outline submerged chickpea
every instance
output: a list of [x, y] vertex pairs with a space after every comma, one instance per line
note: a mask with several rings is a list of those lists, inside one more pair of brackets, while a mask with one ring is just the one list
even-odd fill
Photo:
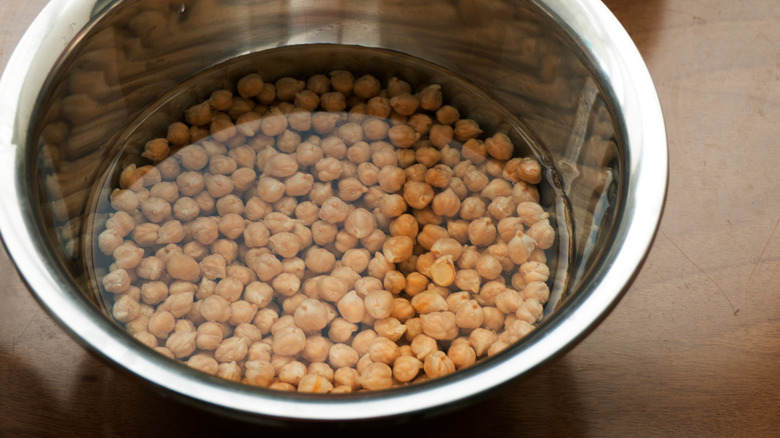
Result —
[[282, 390], [336, 393], [378, 389], [438, 377], [473, 364], [479, 357], [495, 354], [531, 331], [540, 318], [550, 294], [545, 250], [553, 245], [555, 236], [548, 214], [539, 205], [540, 162], [532, 158], [514, 157], [514, 145], [505, 133], [484, 136], [476, 120], [460, 118], [460, 110], [444, 103], [440, 84], [424, 86], [414, 95], [410, 84], [393, 77], [384, 90], [377, 77], [336, 70], [306, 79], [283, 77], [270, 84], [254, 73], [240, 79], [233, 92], [223, 89], [213, 92], [206, 101], [187, 109], [185, 119], [192, 125], [173, 123], [165, 136], [148, 143], [141, 157], [160, 166], [130, 165], [120, 173], [120, 189], [110, 194], [114, 213], [98, 236], [98, 250], [113, 257], [113, 265], [102, 280], [105, 291], [115, 295], [112, 313], [139, 340], [195, 368], [231, 380]]

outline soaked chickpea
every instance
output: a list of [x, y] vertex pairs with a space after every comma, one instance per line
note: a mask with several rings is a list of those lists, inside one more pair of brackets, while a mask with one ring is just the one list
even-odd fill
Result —
[[95, 243], [112, 265], [100, 282], [112, 305], [112, 314], [140, 341], [196, 369], [230, 380], [279, 390], [335, 393], [381, 389], [443, 376], [503, 350], [530, 332], [539, 322], [550, 293], [546, 250], [555, 244], [555, 231], [549, 214], [538, 204], [542, 167], [536, 158], [519, 157], [506, 133], [483, 133], [478, 121], [462, 117], [459, 109], [444, 102], [441, 84], [424, 85], [414, 91], [409, 83], [392, 76], [384, 89], [378, 77], [337, 70], [303, 79], [290, 76], [267, 80], [255, 72], [240, 78], [235, 87], [213, 91], [205, 101], [187, 108], [183, 122], [172, 123], [163, 135], [147, 143], [140, 156], [150, 164], [129, 165], [119, 173], [119, 188], [110, 193], [110, 214]]

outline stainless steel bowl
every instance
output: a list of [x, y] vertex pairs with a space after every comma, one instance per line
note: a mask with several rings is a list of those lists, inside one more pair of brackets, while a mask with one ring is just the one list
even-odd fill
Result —
[[[82, 345], [166, 392], [211, 409], [248, 418], [351, 420], [390, 417], [442, 407], [471, 399], [539, 366], [573, 346], [600, 322], [624, 294], [648, 251], [660, 220], [667, 183], [667, 151], [663, 118], [651, 78], [630, 38], [603, 4], [596, 0], [499, 1], [477, 0], [390, 1], [378, 0], [319, 2], [312, 0], [267, 1], [259, 0], [120, 0], [76, 1], [52, 0], [25, 34], [0, 80], [0, 232], [10, 254], [40, 304]], [[456, 74], [475, 85], [508, 110], [539, 141], [552, 183], [565, 195], [566, 208], [558, 212], [558, 222], [568, 224], [562, 237], [562, 268], [556, 282], [557, 297], [547, 306], [541, 327], [503, 353], [448, 377], [399, 389], [337, 396], [320, 396], [274, 392], [215, 379], [167, 359], [141, 345], [105, 316], [86, 284], [80, 260], [81, 248], [91, 240], [82, 223], [90, 186], [117, 152], [117, 136], [145, 107], [194, 74], [222, 63], [269, 49], [321, 43], [382, 48], [419, 58]]]

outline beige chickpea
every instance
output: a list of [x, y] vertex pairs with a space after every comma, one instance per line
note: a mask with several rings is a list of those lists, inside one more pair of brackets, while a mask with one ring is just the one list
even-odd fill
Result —
[[288, 297], [295, 295], [300, 289], [301, 281], [295, 274], [283, 272], [279, 272], [271, 281], [271, 285], [274, 291], [283, 296]]
[[460, 199], [451, 188], [447, 188], [447, 189], [435, 195], [431, 203], [431, 208], [433, 213], [438, 216], [454, 217], [460, 213], [461, 211], [462, 204]]
[[199, 261], [199, 267], [203, 277], [210, 280], [215, 280], [219, 278], [225, 278], [227, 274], [227, 263], [224, 257], [218, 254], [209, 254]]
[[278, 313], [274, 310], [270, 308], [263, 308], [257, 311], [254, 321], [253, 319], [253, 324], [259, 329], [261, 333], [265, 335], [271, 332], [271, 329], [274, 323], [275, 324], [279, 317]]
[[251, 222], [245, 226], [243, 233], [244, 241], [247, 247], [254, 248], [264, 247], [270, 242], [270, 232], [263, 222]]
[[273, 210], [272, 205], [257, 196], [251, 196], [247, 201], [245, 206], [244, 215], [247, 220], [252, 221], [258, 221], [262, 219]]
[[477, 356], [475, 351], [470, 344], [469, 341], [463, 338], [459, 338], [455, 340], [464, 339], [464, 342], [453, 342], [447, 352], [447, 356], [453, 363], [456, 369], [461, 369], [473, 365], [476, 361]]
[[335, 256], [328, 251], [322, 248], [316, 248], [316, 247], [308, 250], [304, 259], [305, 261], [306, 267], [316, 273], [323, 273], [330, 272], [335, 264]]
[[376, 217], [370, 212], [362, 208], [357, 208], [350, 212], [344, 221], [344, 230], [358, 239], [366, 237], [376, 228]]
[[366, 114], [375, 117], [379, 119], [387, 119], [390, 115], [392, 111], [392, 107], [390, 103], [389, 99], [383, 96], [374, 96], [366, 101]]
[[468, 291], [474, 293], [478, 293], [481, 283], [480, 274], [474, 269], [459, 269], [456, 274], [454, 282], [457, 288], [464, 291]]
[[417, 242], [425, 249], [430, 251], [434, 243], [440, 239], [448, 238], [449, 235], [446, 229], [437, 225], [427, 224], [423, 228], [417, 236]]
[[215, 242], [219, 237], [219, 226], [217, 221], [210, 217], [204, 217], [202, 216], [195, 219], [190, 225], [189, 233], [194, 240], [204, 245], [209, 245]]
[[346, 251], [342, 256], [341, 260], [344, 266], [346, 266], [358, 273], [362, 272], [366, 269], [371, 258], [370, 252], [364, 248], [354, 248]]
[[374, 290], [367, 293], [364, 299], [364, 304], [366, 313], [377, 319], [385, 318], [391, 315], [393, 308], [393, 296], [390, 292], [383, 290]]
[[[140, 316], [140, 304], [137, 298], [135, 298], [127, 294], [122, 294], [114, 303], [112, 307], [112, 316], [118, 321], [127, 323], [134, 320]], [[143, 324], [146, 328], [148, 320], [144, 320]]]
[[172, 212], [172, 208], [170, 203], [161, 198], [151, 197], [141, 204], [141, 213], [151, 222], [156, 223], [160, 223], [170, 217]]
[[410, 382], [416, 377], [423, 366], [423, 362], [413, 356], [399, 356], [393, 364], [393, 377], [398, 381], [404, 383]]
[[371, 150], [369, 144], [364, 141], [358, 141], [351, 145], [347, 150], [347, 159], [353, 163], [357, 165], [368, 162], [371, 157]]
[[314, 393], [329, 393], [333, 388], [333, 384], [318, 374], [307, 374], [301, 378], [297, 388], [297, 392]]
[[308, 111], [313, 111], [319, 107], [320, 103], [320, 98], [319, 94], [311, 90], [303, 90], [295, 94], [294, 101], [294, 105], [305, 109]]
[[337, 317], [330, 324], [328, 328], [328, 338], [335, 343], [341, 343], [348, 342], [352, 336], [359, 328], [357, 324], [350, 322], [343, 318]]
[[364, 238], [360, 239], [362, 246], [370, 252], [376, 252], [381, 250], [384, 243], [388, 236], [381, 230], [375, 229], [370, 235]]
[[350, 213], [349, 205], [337, 197], [329, 197], [322, 205], [319, 211], [319, 215], [320, 219], [332, 224], [340, 223], [345, 221]]
[[272, 252], [284, 258], [292, 257], [296, 256], [301, 249], [301, 242], [295, 234], [288, 232], [280, 232], [272, 235], [269, 239], [269, 246]]
[[398, 194], [390, 194], [382, 197], [379, 207], [382, 214], [389, 218], [396, 218], [403, 214], [407, 209], [407, 205], [402, 195]]
[[406, 279], [404, 275], [399, 271], [396, 270], [387, 272], [383, 280], [383, 284], [384, 288], [393, 294], [396, 295], [400, 294], [406, 287]]
[[483, 141], [473, 138], [469, 138], [463, 143], [461, 151], [462, 158], [469, 161], [474, 164], [478, 165], [486, 161], [487, 152]]
[[383, 246], [383, 252], [386, 259], [391, 263], [397, 263], [408, 259], [412, 254], [414, 245], [414, 241], [410, 237], [402, 235], [403, 236], [394, 236], [387, 239]]
[[503, 266], [493, 255], [486, 254], [478, 259], [475, 269], [481, 277], [487, 280], [493, 280], [499, 277], [503, 271]]
[[410, 343], [411, 348], [413, 353], [416, 358], [420, 360], [424, 360], [427, 356], [434, 352], [438, 350], [437, 340], [425, 334], [419, 334], [414, 336]]
[[456, 323], [459, 327], [467, 329], [475, 329], [481, 326], [485, 320], [485, 315], [483, 309], [476, 300], [468, 300], [457, 307], [456, 316]]
[[299, 361], [291, 361], [282, 366], [279, 371], [277, 376], [280, 381], [294, 386], [298, 385], [303, 376], [307, 374], [307, 370], [306, 365]]
[[250, 385], [262, 387], [268, 387], [271, 383], [275, 375], [275, 371], [273, 366], [270, 362], [262, 360], [251, 360], [245, 362], [244, 366], [245, 368], [245, 376], [242, 382]]
[[[355, 271], [351, 267], [344, 265], [333, 268], [330, 275], [343, 281], [347, 285], [347, 289], [350, 290], [354, 288], [356, 281], [362, 278], [361, 274]], [[363, 248], [349, 250], [352, 251], [364, 251]]]
[[372, 361], [376, 363], [392, 364], [400, 355], [398, 345], [394, 342], [382, 336], [378, 336], [373, 339], [369, 345], [369, 349], [368, 354]]
[[544, 219], [537, 222], [530, 226], [526, 232], [527, 236], [534, 240], [537, 247], [543, 250], [550, 248], [553, 244], [555, 239], [555, 229], [550, 225], [549, 220]]
[[348, 291], [349, 287], [345, 281], [331, 275], [323, 275], [317, 279], [316, 285], [317, 297], [326, 301], [333, 303], [339, 302]]
[[525, 202], [517, 203], [517, 216], [521, 218], [524, 225], [529, 226], [529, 227], [538, 222], [549, 218], [549, 214], [544, 211], [542, 207], [538, 203], [529, 201]]
[[304, 349], [306, 338], [305, 333], [300, 328], [292, 327], [285, 327], [274, 333], [273, 344], [273, 351], [278, 355], [290, 356], [298, 353]]
[[[147, 223], [141, 223], [135, 227], [130, 236], [135, 243], [137, 245], [141, 247], [146, 248], [156, 245], [159, 238], [160, 225], [146, 222]], [[121, 244], [113, 250], [115, 252], [125, 244]]]
[[530, 254], [535, 248], [535, 241], [530, 236], [526, 235], [521, 232], [517, 232], [514, 237], [507, 242], [507, 252], [509, 257], [513, 263], [518, 264], [526, 263]]
[[462, 245], [468, 243], [468, 228], [469, 222], [464, 220], [458, 219], [452, 219], [447, 221], [447, 230], [451, 238]]
[[163, 281], [147, 281], [141, 287], [141, 298], [145, 304], [154, 305], [163, 302], [168, 296], [168, 287]]
[[402, 169], [396, 166], [386, 166], [381, 168], [377, 176], [377, 181], [380, 187], [387, 193], [394, 193], [399, 191], [403, 188], [406, 181], [406, 172]]
[[474, 350], [478, 358], [479, 357], [484, 356], [487, 352], [489, 348], [497, 339], [497, 334], [490, 330], [483, 328], [475, 328], [469, 335], [468, 341]]
[[495, 332], [499, 331], [504, 325], [506, 315], [495, 307], [489, 306], [483, 306], [483, 310], [484, 318], [483, 327], [492, 331]]
[[300, 354], [302, 358], [309, 362], [323, 362], [327, 360], [329, 352], [333, 344], [328, 338], [320, 335], [311, 335], [306, 338], [306, 342], [304, 348]]
[[[389, 339], [394, 342], [398, 341], [404, 334], [406, 332], [406, 328], [401, 321], [391, 316], [386, 318], [378, 319], [374, 322], [374, 329], [379, 336]], [[395, 303], [394, 305], [394, 312], [395, 310]]]
[[313, 242], [319, 245], [326, 245], [334, 242], [339, 228], [334, 224], [319, 220], [312, 224], [311, 229]]
[[530, 324], [534, 324], [540, 320], [543, 314], [544, 309], [542, 304], [534, 298], [530, 298], [523, 301], [518, 307], [515, 312], [517, 318]]
[[338, 301], [337, 307], [339, 312], [346, 321], [353, 323], [358, 323], [363, 320], [365, 313], [365, 306], [362, 298], [353, 290], [344, 294]]
[[339, 180], [337, 184], [338, 191], [337, 192], [340, 199], [346, 202], [354, 202], [361, 198], [364, 194], [368, 192], [368, 188], [357, 178], [353, 177], [347, 177]]
[[361, 388], [359, 381], [360, 376], [356, 369], [349, 367], [343, 367], [335, 369], [333, 381], [336, 386], [330, 393], [337, 393], [339, 388], [344, 388], [340, 391], [346, 392], [350, 392]]
[[306, 333], [313, 333], [323, 329], [328, 323], [328, 319], [327, 310], [323, 303], [315, 299], [307, 298], [295, 309], [294, 317], [296, 325]]
[[241, 337], [234, 336], [226, 339], [217, 347], [214, 353], [214, 357], [218, 362], [225, 363], [242, 361], [246, 356], [248, 352], [248, 345], [247, 340]]
[[247, 266], [254, 270], [260, 281], [269, 281], [282, 272], [282, 263], [273, 255], [265, 252], [261, 252], [256, 247], [248, 251], [246, 255], [246, 260]]
[[476, 246], [487, 246], [496, 241], [497, 231], [490, 218], [482, 217], [474, 220], [469, 224], [468, 229], [469, 241]]
[[405, 124], [401, 124], [390, 127], [387, 133], [388, 138], [393, 145], [400, 148], [408, 148], [415, 144], [420, 138], [421, 134], [417, 132], [411, 127]]
[[164, 346], [169, 349], [173, 353], [174, 357], [179, 358], [187, 357], [195, 351], [196, 347], [196, 333], [192, 332], [173, 332], [167, 339]]
[[416, 240], [419, 232], [419, 224], [416, 219], [411, 215], [406, 213], [398, 216], [390, 222], [389, 229], [391, 236], [406, 236]]
[[396, 113], [406, 116], [410, 116], [416, 112], [419, 106], [419, 102], [417, 98], [408, 93], [401, 93], [391, 97], [389, 101], [391, 106]]
[[428, 286], [429, 280], [426, 276], [418, 272], [410, 272], [406, 277], [406, 285], [404, 288], [404, 292], [411, 296], [414, 296], [425, 290]]
[[480, 197], [474, 196], [469, 196], [461, 202], [459, 214], [462, 219], [469, 221], [475, 220], [484, 216], [486, 210], [485, 203]]
[[322, 135], [331, 133], [336, 126], [339, 120], [339, 115], [335, 113], [324, 111], [319, 111], [312, 113], [311, 122], [311, 126], [316, 133]]
[[248, 98], [258, 96], [263, 90], [264, 81], [260, 75], [256, 73], [252, 73], [242, 77], [237, 83], [237, 92], [244, 98]]
[[102, 280], [103, 287], [108, 292], [116, 294], [122, 293], [128, 290], [131, 285], [131, 278], [126, 269], [119, 268], [105, 275]]
[[373, 362], [365, 366], [365, 367], [360, 374], [360, 381], [362, 388], [370, 390], [377, 390], [390, 388], [393, 384], [393, 379], [392, 370], [388, 364]]
[[487, 209], [489, 214], [494, 218], [499, 221], [503, 219], [511, 217], [516, 212], [516, 204], [514, 200], [511, 196], [498, 196], [492, 200]]
[[196, 201], [189, 197], [183, 197], [174, 202], [172, 209], [173, 216], [180, 221], [189, 221], [195, 219], [200, 213], [200, 209]]
[[314, 165], [324, 157], [324, 153], [319, 145], [313, 143], [307, 140], [298, 145], [296, 152], [296, 160], [301, 167], [306, 167]]
[[228, 300], [219, 295], [211, 295], [201, 301], [200, 308], [200, 313], [207, 321], [222, 322], [228, 321], [230, 317], [230, 304]]
[[294, 213], [296, 219], [302, 223], [302, 225], [309, 227], [317, 220], [319, 212], [319, 207], [314, 203], [310, 201], [305, 201], [298, 204], [295, 209]]
[[520, 273], [522, 274], [526, 284], [536, 281], [547, 281], [550, 277], [550, 267], [541, 262], [529, 261], [520, 265]]
[[546, 283], [539, 281], [533, 281], [533, 282], [526, 283], [521, 291], [521, 294], [525, 300], [533, 299], [543, 304], [549, 300], [550, 292], [548, 285]]
[[455, 372], [456, 367], [451, 358], [446, 355], [443, 351], [435, 351], [425, 357], [423, 368], [426, 375], [430, 378], [437, 378]]
[[282, 101], [292, 101], [295, 97], [295, 95], [305, 89], [306, 84], [304, 81], [291, 77], [280, 77], [274, 84], [276, 91], [276, 97]]
[[440, 160], [442, 164], [452, 167], [462, 161], [461, 152], [459, 148], [448, 145], [444, 145], [440, 150]]
[[140, 203], [140, 201], [137, 194], [131, 190], [127, 189], [121, 189], [117, 188], [112, 191], [110, 197], [110, 204], [115, 210], [133, 213]]
[[237, 192], [244, 192], [248, 190], [253, 186], [256, 181], [257, 174], [254, 170], [248, 167], [241, 167], [236, 170], [232, 173], [230, 177], [233, 184], [234, 188]]
[[435, 312], [439, 312], [448, 310], [448, 305], [444, 297], [435, 292], [425, 290], [413, 296], [410, 302], [419, 315]]
[[432, 253], [429, 252], [418, 255], [415, 267], [418, 272], [428, 277], [432, 276], [431, 275], [431, 268], [437, 259], [437, 257]]
[[431, 168], [435, 166], [439, 162], [441, 158], [441, 154], [439, 150], [432, 146], [423, 146], [417, 148], [415, 152], [415, 157], [417, 162], [423, 165], [427, 168]]
[[205, 178], [205, 185], [207, 194], [216, 199], [222, 197], [231, 193], [234, 189], [233, 181], [229, 176], [221, 175], [207, 174]]
[[456, 321], [456, 317], [454, 313], [447, 311], [438, 311], [421, 315], [423, 333], [435, 339], [445, 341], [455, 339], [458, 335], [459, 330]]
[[361, 126], [365, 139], [369, 141], [383, 140], [387, 137], [390, 127], [387, 122], [379, 118], [373, 117], [367, 117], [361, 124]]
[[245, 286], [243, 296], [245, 300], [261, 308], [265, 307], [270, 303], [273, 298], [273, 288], [268, 284], [257, 281], [252, 281]]
[[366, 208], [375, 209], [379, 207], [381, 200], [386, 194], [382, 189], [377, 186], [373, 186], [368, 188], [366, 192], [363, 196], [363, 201]]
[[430, 276], [435, 285], [445, 287], [449, 286], [454, 282], [456, 271], [452, 256], [448, 255], [443, 255], [445, 256], [438, 257], [433, 263], [430, 268]]
[[258, 309], [256, 305], [244, 300], [235, 300], [230, 303], [230, 307], [231, 315], [228, 323], [235, 326], [251, 323], [256, 315]]
[[418, 317], [408, 318], [404, 323], [406, 330], [404, 334], [404, 339], [410, 342], [416, 337], [423, 334], [422, 327], [422, 320]]
[[218, 365], [216, 376], [221, 378], [227, 380], [235, 382], [240, 382], [242, 375], [242, 369], [238, 364], [234, 362], [228, 363], [222, 363]]

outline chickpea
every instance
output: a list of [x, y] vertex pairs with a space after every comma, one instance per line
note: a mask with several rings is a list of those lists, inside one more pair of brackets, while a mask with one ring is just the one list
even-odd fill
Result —
[[469, 196], [461, 202], [459, 214], [462, 219], [470, 221], [483, 217], [485, 213], [486, 209], [484, 201], [480, 198], [475, 196]]
[[413, 208], [420, 209], [424, 208], [433, 201], [434, 195], [432, 187], [426, 183], [414, 181], [407, 181], [403, 186], [403, 197], [407, 204]]
[[290, 356], [297, 354], [302, 351], [305, 345], [306, 337], [304, 333], [300, 328], [292, 327], [285, 327], [274, 333], [273, 343], [272, 347], [275, 354], [279, 355]]
[[242, 382], [255, 386], [264, 387], [268, 387], [271, 383], [274, 377], [275, 373], [274, 367], [270, 362], [262, 360], [251, 360], [245, 362], [245, 376]]
[[410, 303], [419, 315], [435, 312], [439, 312], [448, 310], [448, 306], [445, 298], [435, 292], [425, 290], [413, 296]]
[[304, 259], [305, 261], [306, 267], [316, 273], [321, 273], [330, 272], [335, 264], [335, 255], [324, 249], [315, 247], [308, 250]]
[[169, 349], [173, 353], [174, 357], [179, 358], [187, 357], [195, 351], [196, 347], [196, 333], [192, 332], [173, 332], [167, 339], [164, 346]]
[[431, 204], [432, 211], [435, 215], [440, 216], [453, 217], [457, 215], [461, 212], [462, 204], [459, 198], [451, 188], [447, 188], [447, 189], [435, 195]]
[[422, 361], [413, 356], [399, 356], [393, 364], [393, 377], [398, 381], [404, 383], [412, 381], [418, 374], [423, 365]]
[[448, 255], [444, 255], [436, 259], [430, 268], [430, 277], [436, 285], [445, 287], [450, 285], [454, 282], [456, 271], [454, 265], [452, 256]]
[[381, 250], [384, 243], [387, 237], [383, 231], [378, 229], [376, 229], [368, 236], [364, 238], [360, 239], [360, 241], [364, 248], [373, 253]]
[[350, 322], [345, 319], [337, 317], [330, 323], [330, 327], [328, 329], [328, 336], [330, 340], [336, 343], [341, 343], [348, 342], [351, 338], [354, 332], [356, 332], [359, 328], [357, 324]]
[[337, 307], [339, 312], [346, 321], [353, 323], [358, 323], [363, 320], [365, 313], [365, 306], [362, 298], [353, 290], [346, 293], [339, 299]]
[[327, 310], [323, 304], [319, 300], [307, 298], [298, 306], [294, 313], [295, 322], [297, 326], [305, 332], [313, 333], [323, 329], [328, 323], [327, 314]]
[[366, 237], [376, 228], [376, 218], [372, 213], [362, 208], [358, 208], [349, 213], [349, 214], [344, 222], [344, 230], [358, 239]]
[[455, 284], [457, 288], [464, 291], [468, 291], [474, 293], [478, 293], [481, 285], [480, 274], [474, 269], [461, 269], [457, 271], [455, 278]]
[[392, 376], [392, 370], [389, 365], [382, 363], [372, 362], [365, 367], [360, 374], [360, 382], [363, 388], [371, 390], [387, 389], [391, 387], [393, 383]]
[[364, 300], [364, 304], [366, 313], [377, 319], [387, 318], [391, 315], [393, 308], [393, 297], [390, 292], [383, 290], [374, 290], [367, 293]]
[[469, 242], [476, 246], [487, 246], [495, 242], [497, 231], [491, 220], [486, 217], [481, 217], [471, 222], [468, 227]]
[[322, 205], [319, 211], [319, 215], [320, 219], [332, 224], [340, 223], [345, 221], [350, 213], [350, 208], [345, 202], [338, 198], [331, 196]]
[[258, 73], [253, 73], [240, 78], [237, 84], [237, 92], [244, 98], [256, 97], [262, 92], [264, 83], [262, 78]]
[[319, 335], [312, 335], [307, 337], [304, 349], [300, 354], [303, 359], [310, 362], [323, 362], [327, 360], [329, 351], [333, 344], [329, 339]]
[[267, 253], [261, 253], [256, 249], [250, 249], [247, 253], [246, 258], [246, 262], [249, 267], [255, 271], [260, 281], [269, 281], [282, 272], [282, 263], [274, 255]]
[[459, 331], [456, 322], [456, 317], [454, 313], [447, 311], [437, 311], [420, 315], [422, 322], [422, 329], [425, 334], [437, 340], [445, 341], [455, 339], [458, 335]]
[[102, 282], [104, 289], [108, 292], [117, 294], [125, 292], [131, 287], [131, 279], [129, 274], [126, 269], [119, 268], [111, 272], [103, 277]]
[[381, 336], [378, 336], [373, 339], [369, 345], [369, 349], [368, 354], [372, 361], [376, 363], [392, 364], [399, 356], [399, 348], [397, 344], [389, 339]]
[[387, 318], [377, 319], [374, 323], [374, 329], [379, 336], [386, 338], [394, 342], [398, 341], [403, 336], [406, 331], [406, 327], [396, 318], [391, 316]]
[[[451, 345], [447, 352], [447, 356], [453, 363], [456, 369], [461, 369], [473, 365], [476, 361], [477, 356], [475, 351], [465, 338], [457, 338]], [[460, 339], [463, 339], [463, 342], [455, 342]]]
[[295, 274], [283, 272], [279, 272], [271, 281], [271, 285], [274, 291], [283, 296], [288, 297], [292, 296], [298, 292], [301, 285], [301, 281]]
[[411, 257], [414, 245], [414, 241], [410, 237], [401, 235], [403, 236], [393, 236], [386, 240], [383, 246], [383, 252], [386, 259], [391, 263], [397, 263], [406, 260]]
[[420, 233], [417, 236], [417, 242], [425, 249], [430, 251], [434, 243], [440, 239], [448, 238], [449, 235], [446, 229], [440, 226], [436, 225], [429, 224], [424, 226]]

